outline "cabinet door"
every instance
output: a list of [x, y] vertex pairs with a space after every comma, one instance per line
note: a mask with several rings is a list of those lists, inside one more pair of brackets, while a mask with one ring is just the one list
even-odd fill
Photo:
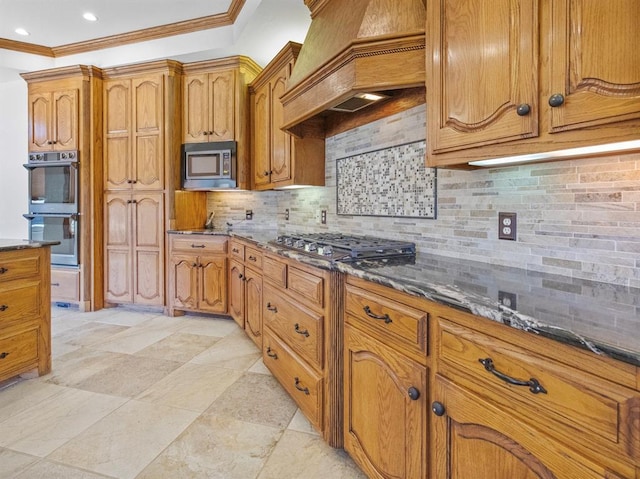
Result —
[[130, 195], [126, 193], [106, 193], [105, 198], [105, 210], [104, 214], [105, 234], [105, 300], [121, 303], [133, 303], [132, 276], [131, 272], [132, 264], [131, 200]]
[[209, 74], [209, 102], [210, 130], [209, 141], [214, 141], [235, 140], [235, 70], [227, 70]]
[[[427, 371], [425, 367], [395, 351], [354, 328], [345, 326], [344, 422], [345, 434], [344, 447], [354, 459], [370, 477], [416, 479], [426, 477], [427, 463], [427, 399], [429, 395], [426, 387]], [[467, 478], [476, 477], [468, 474]]]
[[[536, 0], [497, 0], [490, 2], [478, 0], [434, 0], [427, 3], [427, 31], [429, 48], [427, 54], [427, 91], [429, 148], [433, 152], [451, 151], [468, 147], [538, 136], [538, 62], [538, 12]], [[518, 107], [528, 105], [528, 113], [520, 117]]]
[[209, 114], [207, 89], [208, 85], [208, 76], [205, 72], [204, 74], [192, 74], [184, 77], [183, 84], [183, 139], [185, 143], [192, 142], [203, 142], [208, 140], [208, 118]]
[[133, 267], [134, 289], [134, 300], [135, 304], [156, 305], [164, 305], [164, 250], [163, 193], [140, 193], [132, 195], [132, 203], [135, 209], [132, 228], [134, 233], [133, 248], [134, 262]]
[[245, 279], [244, 275], [245, 271], [243, 264], [235, 260], [231, 260], [229, 268], [229, 313], [239, 326], [244, 329], [245, 325]]
[[245, 330], [249, 336], [260, 349], [262, 349], [262, 275], [249, 268], [245, 268], [245, 282], [246, 286], [245, 291], [246, 298], [245, 305]]
[[78, 149], [78, 90], [53, 92], [53, 102], [52, 131], [53, 135], [54, 149], [59, 150], [74, 150]]
[[270, 148], [270, 86], [267, 84], [257, 89], [253, 97], [252, 107], [253, 113], [253, 141], [254, 183], [254, 187], [264, 187], [270, 183], [270, 173], [271, 169]]
[[283, 115], [284, 108], [280, 100], [280, 98], [284, 93], [290, 67], [287, 64], [271, 82], [271, 123], [270, 127], [271, 135], [271, 181], [274, 183], [291, 179], [291, 150], [292, 140], [291, 136], [280, 128], [284, 122]]
[[133, 158], [131, 174], [134, 189], [164, 189], [164, 142], [163, 127], [164, 123], [163, 100], [163, 76], [159, 74], [137, 78], [132, 81], [133, 101], [133, 123], [134, 127], [133, 142]]
[[103, 117], [105, 135], [104, 158], [104, 167], [105, 189], [131, 189], [131, 173], [130, 169], [131, 157], [131, 140], [132, 136], [131, 117], [132, 113], [131, 102], [131, 80], [110, 80], [104, 82], [103, 93], [104, 110]]
[[200, 274], [199, 283], [199, 309], [203, 311], [218, 313], [227, 313], [227, 262], [226, 258], [218, 256], [200, 256], [199, 261]]
[[435, 401], [431, 407], [441, 406], [439, 413], [444, 412], [441, 417], [433, 416], [433, 442], [435, 449], [435, 477], [446, 479], [511, 479], [515, 478], [530, 479], [600, 479], [618, 477], [566, 448], [555, 443], [541, 433], [518, 421], [503, 409], [440, 376], [436, 376], [434, 391]]
[[52, 103], [51, 93], [29, 94], [29, 151], [46, 151], [51, 149], [49, 142], [52, 137], [51, 127]]
[[172, 255], [170, 265], [174, 279], [174, 290], [170, 292], [174, 306], [192, 309], [197, 308], [197, 291], [199, 270], [196, 256], [186, 255]]
[[640, 3], [636, 0], [618, 0], [611, 2], [597, 2], [586, 0], [559, 0], [552, 2], [550, 67], [551, 71], [550, 93], [563, 95], [565, 100], [563, 104], [550, 110], [551, 131], [559, 131], [640, 118], [640, 30], [637, 23], [640, 18]]

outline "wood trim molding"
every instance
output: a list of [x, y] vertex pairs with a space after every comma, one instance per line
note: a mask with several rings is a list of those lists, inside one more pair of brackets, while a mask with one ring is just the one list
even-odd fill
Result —
[[134, 31], [60, 46], [49, 47], [4, 39], [0, 39], [0, 48], [51, 57], [59, 57], [93, 51], [108, 48], [164, 38], [172, 36], [231, 25], [235, 22], [244, 5], [246, 0], [232, 0], [227, 12], [218, 14]]

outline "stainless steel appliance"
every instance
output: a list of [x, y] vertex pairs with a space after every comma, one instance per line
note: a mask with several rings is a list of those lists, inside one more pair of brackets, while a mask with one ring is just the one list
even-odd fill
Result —
[[78, 266], [78, 255], [79, 241], [78, 232], [79, 212], [78, 155], [76, 150], [57, 152], [35, 152], [29, 154], [28, 161], [24, 166], [29, 172], [28, 190], [29, 194], [29, 213], [22, 216], [29, 220], [29, 239], [34, 240], [56, 241], [60, 243], [51, 247], [51, 262], [55, 265]]
[[237, 188], [236, 171], [236, 156], [237, 146], [235, 141], [191, 143], [182, 145], [181, 175], [182, 179], [182, 188], [186, 190], [208, 190]]
[[282, 234], [270, 243], [286, 248], [296, 250], [311, 256], [320, 257], [333, 261], [347, 262], [351, 261], [399, 258], [411, 259], [415, 257], [415, 243], [367, 236], [347, 235], [339, 233], [313, 233], [311, 234]]

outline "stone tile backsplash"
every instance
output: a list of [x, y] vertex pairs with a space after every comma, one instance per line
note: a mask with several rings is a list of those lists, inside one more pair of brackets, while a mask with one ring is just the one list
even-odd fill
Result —
[[[419, 106], [401, 113], [326, 139], [326, 186], [286, 191], [230, 193], [210, 193], [208, 207], [216, 212], [216, 221], [226, 221], [227, 217], [243, 219], [245, 209], [254, 209], [254, 220], [242, 222], [238, 227], [249, 224], [255, 227], [273, 228], [275, 223], [280, 231], [337, 231], [354, 234], [366, 234], [415, 242], [419, 254], [430, 253], [586, 279], [640, 287], [640, 154], [634, 153], [615, 156], [468, 171], [437, 169], [437, 219], [337, 215], [336, 163], [338, 159], [419, 141], [425, 138], [425, 107]], [[517, 212], [517, 241], [498, 240], [498, 212]], [[320, 224], [320, 212], [327, 209], [327, 225]], [[286, 222], [283, 211], [288, 208], [291, 218]]]

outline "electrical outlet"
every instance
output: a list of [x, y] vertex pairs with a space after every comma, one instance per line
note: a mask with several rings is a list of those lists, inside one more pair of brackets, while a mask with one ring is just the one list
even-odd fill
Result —
[[290, 216], [290, 212], [288, 208], [286, 209], [285, 210], [284, 217], [286, 221], [288, 221]]
[[516, 218], [516, 213], [512, 213], [498, 212], [499, 219], [498, 234], [498, 239], [511, 240], [516, 240], [517, 223]]
[[253, 211], [251, 210], [246, 210], [245, 213], [245, 219], [248, 220], [252, 220], [253, 218]]
[[321, 217], [320, 215], [321, 220], [321, 224], [326, 224], [327, 220], [327, 211], [325, 210], [321, 210]]
[[502, 291], [498, 291], [498, 299], [500, 303], [504, 306], [513, 310], [516, 310], [517, 306], [516, 302], [517, 298], [516, 294]]

